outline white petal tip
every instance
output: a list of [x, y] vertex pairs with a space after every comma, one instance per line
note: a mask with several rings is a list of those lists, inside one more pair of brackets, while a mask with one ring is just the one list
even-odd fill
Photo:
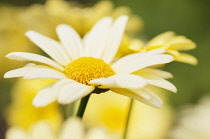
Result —
[[126, 20], [128, 20], [128, 16], [124, 15], [121, 16], [117, 19], [124, 20], [128, 21]]
[[40, 107], [44, 107], [45, 106], [40, 104], [42, 103], [40, 103], [36, 100], [34, 99], [32, 103], [32, 105], [38, 108]]
[[158, 103], [153, 106], [156, 108], [161, 108], [162, 107], [162, 103]]
[[177, 93], [177, 88], [176, 88], [171, 92], [176, 93]]
[[165, 55], [165, 62], [163, 63], [169, 63], [175, 60], [173, 56], [167, 54], [163, 54]]
[[173, 61], [174, 61], [174, 57], [169, 55], [170, 62]]
[[50, 95], [48, 98], [47, 96], [43, 96], [39, 95], [39, 92], [38, 95], [36, 95], [32, 102], [32, 105], [38, 108], [39, 107], [44, 107], [53, 102], [54, 100], [51, 99], [49, 100]]
[[5, 57], [9, 59], [11, 58], [9, 57], [13, 54], [11, 53], [10, 53], [5, 56]]
[[8, 54], [5, 56], [5, 57], [9, 59], [13, 59], [16, 60], [16, 55], [21, 52], [12, 52]]
[[72, 103], [73, 102], [66, 101], [64, 98], [58, 97], [58, 103], [64, 105]]
[[62, 30], [68, 27], [71, 27], [69, 25], [65, 24], [61, 24], [57, 26], [56, 29], [57, 30], [61, 30], [62, 28]]
[[4, 78], [9, 78], [8, 73], [8, 72], [4, 74]]
[[112, 22], [113, 19], [110, 17], [105, 17], [101, 19], [103, 22]]
[[64, 95], [59, 95], [57, 99], [58, 103], [64, 105], [72, 103], [72, 102], [71, 100], [70, 102], [68, 98], [63, 96]]
[[29, 37], [35, 33], [34, 31], [30, 30], [31, 31], [28, 31], [24, 34], [28, 37]]
[[47, 104], [39, 100], [35, 97], [33, 100], [32, 105], [38, 108], [41, 107], [47, 106], [45, 105]]
[[172, 83], [170, 87], [168, 90], [174, 93], [177, 93], [177, 89]]
[[13, 75], [11, 71], [9, 71], [4, 74], [4, 78], [13, 78], [17, 77]]

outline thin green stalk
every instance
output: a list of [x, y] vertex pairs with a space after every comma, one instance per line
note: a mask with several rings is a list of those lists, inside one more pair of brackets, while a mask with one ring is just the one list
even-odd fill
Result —
[[127, 116], [125, 129], [123, 139], [127, 139], [127, 137], [129, 126], [131, 114], [132, 109], [134, 101], [133, 99], [130, 99], [129, 107], [128, 114]]
[[66, 105], [60, 105], [61, 113], [62, 111], [63, 119], [65, 120], [69, 117], [70, 117], [74, 115], [75, 105], [76, 102]]
[[59, 104], [60, 108], [63, 118], [63, 120], [67, 119], [66, 112], [66, 105], [60, 105]]
[[74, 115], [75, 108], [76, 102], [74, 102], [72, 103], [67, 105], [66, 110], [67, 108], [66, 113], [67, 117], [70, 117]]
[[88, 101], [90, 97], [90, 94], [85, 97], [81, 99], [83, 100], [81, 100], [77, 114], [77, 118], [78, 117], [82, 118], [84, 114]]

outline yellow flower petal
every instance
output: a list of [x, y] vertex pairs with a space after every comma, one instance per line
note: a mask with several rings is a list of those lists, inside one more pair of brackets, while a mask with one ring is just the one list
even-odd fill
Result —
[[57, 104], [55, 103], [50, 104], [47, 106], [43, 108], [37, 108], [32, 105], [32, 101], [37, 92], [42, 88], [47, 85], [55, 81], [53, 80], [40, 79], [32, 80], [26, 80], [20, 79], [14, 87], [12, 91], [12, 103], [9, 107], [8, 111], [7, 112], [7, 122], [9, 126], [18, 126], [27, 129], [35, 122], [39, 121], [40, 120], [44, 120], [48, 121], [53, 128], [53, 129], [57, 129], [60, 125], [62, 118]]
[[180, 55], [174, 56], [176, 62], [177, 61], [182, 62], [194, 65], [197, 65], [198, 63], [197, 59], [193, 56], [188, 54], [182, 53], [178, 54]]
[[195, 49], [196, 45], [195, 43], [188, 39], [183, 36], [176, 36], [178, 37], [174, 37], [166, 44], [166, 48], [168, 48], [172, 50], [182, 51], [183, 50], [188, 50]]
[[170, 31], [168, 32], [166, 32], [159, 35], [155, 37], [147, 43], [146, 48], [149, 49], [152, 47], [154, 50], [155, 45], [157, 48], [157, 46], [161, 46], [165, 44], [170, 38], [175, 36], [175, 33]]

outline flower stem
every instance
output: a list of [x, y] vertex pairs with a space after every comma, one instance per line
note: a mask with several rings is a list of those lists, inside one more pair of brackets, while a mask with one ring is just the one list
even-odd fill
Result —
[[75, 107], [76, 103], [75, 105], [76, 102], [66, 105], [60, 105], [61, 112], [62, 112], [63, 118], [65, 121], [68, 117], [72, 117], [74, 115]]
[[60, 108], [63, 118], [63, 120], [67, 119], [66, 112], [66, 106], [64, 105], [60, 105], [59, 104]]
[[88, 101], [90, 97], [90, 94], [85, 97], [81, 99], [83, 100], [81, 100], [77, 114], [77, 118], [78, 117], [82, 118], [84, 114]]
[[67, 109], [66, 114], [67, 112], [67, 117], [70, 117], [74, 115], [75, 108], [76, 104], [76, 102], [74, 102], [72, 103], [67, 105]]
[[128, 111], [128, 115], [127, 116], [125, 129], [123, 139], [127, 139], [127, 137], [129, 126], [131, 114], [133, 103], [133, 99], [130, 99], [129, 107]]

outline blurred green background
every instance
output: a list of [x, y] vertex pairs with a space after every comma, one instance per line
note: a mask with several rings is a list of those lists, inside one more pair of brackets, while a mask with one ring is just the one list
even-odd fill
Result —
[[115, 0], [116, 5], [125, 5], [131, 7], [136, 14], [140, 15], [143, 19], [145, 26], [142, 33], [147, 39], [150, 39], [156, 35], [162, 32], [167, 31], [175, 31], [177, 34], [186, 36], [197, 44], [197, 49], [189, 52], [198, 58], [199, 64], [196, 66], [192, 66], [187, 64], [175, 62], [171, 63], [166, 66], [166, 70], [167, 70], [173, 73], [174, 77], [172, 81], [178, 89], [178, 94], [171, 94], [171, 98], [170, 102], [176, 107], [185, 103], [195, 103], [199, 98], [205, 94], [210, 92], [210, 71], [210, 35], [210, 14], [209, 9], [210, 1], [206, 0], [134, 0], [130, 1], [122, 0]]
[[[178, 89], [178, 94], [170, 94], [170, 98], [169, 102], [177, 109], [184, 104], [189, 103], [196, 103], [199, 98], [204, 95], [210, 92], [210, 84], [209, 80], [210, 76], [210, 26], [210, 14], [209, 10], [210, 0], [128, 0], [113, 0], [116, 6], [127, 6], [132, 9], [134, 14], [141, 16], [144, 22], [144, 29], [138, 35], [141, 39], [148, 40], [157, 35], [163, 32], [168, 31], [174, 31], [179, 35], [183, 35], [194, 41], [197, 45], [197, 49], [196, 49], [187, 53], [190, 53], [198, 58], [199, 64], [196, 66], [175, 62], [168, 64], [165, 69], [173, 73], [174, 77], [171, 81]], [[3, 112], [5, 107], [8, 105], [10, 97], [9, 92], [12, 83], [1, 79], [1, 83], [0, 86], [1, 90], [0, 99], [0, 103], [1, 115]], [[20, 6], [26, 6], [30, 5], [34, 3], [44, 3], [46, 0], [1, 0], [0, 3], [15, 5]], [[85, 3], [89, 5], [97, 1], [95, 0], [80, 0], [80, 2]], [[3, 125], [3, 120], [1, 120], [1, 129]]]

